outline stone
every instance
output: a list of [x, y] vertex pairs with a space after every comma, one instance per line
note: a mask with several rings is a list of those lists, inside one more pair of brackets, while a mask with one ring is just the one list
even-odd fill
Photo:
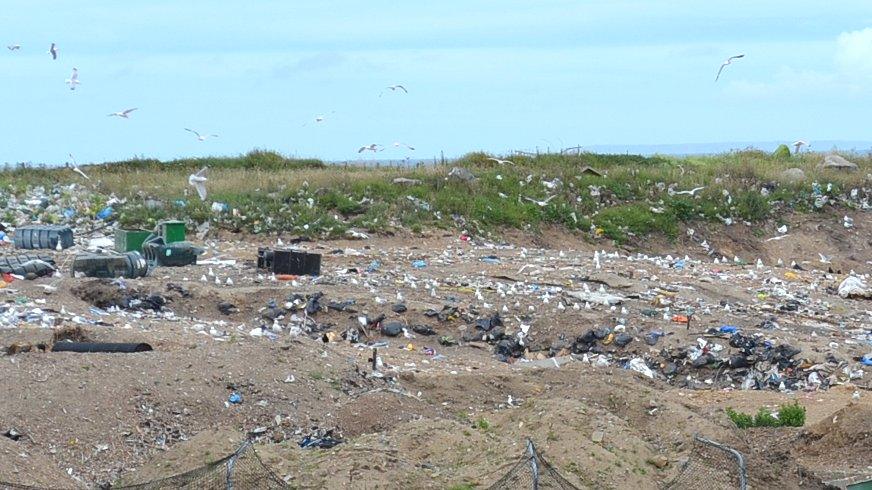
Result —
[[412, 179], [401, 177], [393, 179], [393, 184], [404, 185], [410, 185], [410, 186], [422, 184], [422, 181], [418, 179]]
[[826, 170], [834, 170], [850, 172], [858, 171], [859, 167], [855, 163], [851, 162], [840, 156], [835, 154], [829, 154], [824, 157], [824, 161], [818, 165], [818, 168]]
[[791, 183], [795, 183], [800, 182], [805, 180], [805, 174], [803, 170], [798, 168], [788, 168], [781, 173], [781, 176], [784, 181]]
[[461, 167], [453, 167], [448, 174], [449, 181], [450, 180], [465, 182], [472, 182], [477, 179], [468, 169]]
[[599, 443], [603, 441], [604, 437], [604, 432], [602, 431], [594, 431], [592, 434], [591, 438], [592, 442]]
[[669, 465], [669, 459], [662, 455], [656, 455], [646, 460], [647, 463], [652, 465], [658, 468], [658, 469], [662, 469]]

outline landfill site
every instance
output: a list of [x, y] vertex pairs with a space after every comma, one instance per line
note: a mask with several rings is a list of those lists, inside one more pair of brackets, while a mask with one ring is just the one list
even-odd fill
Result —
[[[685, 226], [674, 240], [654, 237], [627, 247], [548, 225], [535, 233], [509, 230], [488, 237], [459, 229], [398, 230], [387, 234], [357, 232], [331, 240], [294, 235], [233, 233], [186, 221], [163, 220], [150, 230], [125, 229], [110, 219], [111, 211], [64, 226], [25, 222], [23, 213], [3, 231], [0, 321], [0, 488], [847, 488], [872, 477], [872, 239], [867, 203], [853, 208], [780, 216], [783, 223]], [[23, 209], [43, 191], [31, 189], [6, 203]]]

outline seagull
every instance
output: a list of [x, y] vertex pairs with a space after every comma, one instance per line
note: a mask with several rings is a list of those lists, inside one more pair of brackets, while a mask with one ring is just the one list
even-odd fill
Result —
[[397, 84], [398, 85], [394, 85], [386, 87], [388, 89], [392, 91], [396, 91], [397, 89], [401, 89], [403, 92], [408, 93], [408, 91], [403, 85]]
[[204, 167], [199, 171], [189, 176], [188, 181], [189, 185], [193, 186], [196, 190], [201, 199], [205, 201], [207, 193], [205, 186], [207, 179], [204, 174], [208, 169], [208, 167]]
[[704, 187], [698, 187], [688, 191], [676, 191], [672, 190], [668, 191], [669, 195], [688, 195], [695, 196], [695, 194], [699, 191], [704, 189]]
[[716, 80], [717, 82], [722, 71], [726, 66], [731, 64], [733, 60], [736, 60], [744, 57], [746, 55], [742, 54], [732, 56], [723, 62], [718, 71], [715, 82]]
[[370, 151], [375, 152], [384, 150], [382, 149], [377, 148], [382, 145], [379, 145], [374, 143], [369, 145], [363, 146], [358, 149], [358, 153], [361, 153], [365, 151]]
[[491, 158], [493, 157], [487, 159], [487, 160], [496, 162], [497, 163], [501, 165], [508, 164], [514, 165], [514, 162], [507, 160], [503, 160], [496, 158]]
[[798, 140], [791, 145], [795, 148], [794, 153], [795, 154], [799, 154], [800, 151], [802, 146], [808, 146], [808, 143], [802, 140]]
[[56, 60], [58, 56], [58, 50], [55, 43], [51, 43], [50, 49], [49, 49], [48, 53], [52, 55], [53, 60]]
[[555, 195], [551, 195], [543, 201], [538, 201], [534, 199], [524, 196], [524, 199], [540, 206], [541, 207], [545, 207], [550, 201], [556, 197], [558, 197]]
[[394, 147], [398, 147], [403, 146], [412, 151], [416, 150], [415, 149], [415, 148], [411, 146], [404, 143], [398, 142], [394, 142], [393, 145]]
[[72, 170], [88, 180], [90, 180], [90, 179], [78, 166], [72, 154], [70, 153], [69, 155], [72, 161], [73, 161], [73, 165]]
[[77, 68], [73, 68], [72, 73], [69, 79], [67, 79], [65, 83], [66, 83], [70, 85], [70, 90], [75, 90], [76, 86], [81, 83], [78, 79], [78, 72]]
[[12, 44], [14, 45], [9, 45], [8, 44], [7, 49], [11, 51], [20, 50], [21, 46], [18, 44]]
[[[328, 117], [323, 114], [319, 114], [314, 116], [314, 123], [318, 124], [324, 122], [327, 118]], [[305, 127], [308, 123], [304, 123], [301, 127]], [[334, 114], [336, 112], [331, 110], [330, 114]]]
[[207, 140], [209, 137], [216, 138], [219, 136], [216, 134], [210, 134], [202, 135], [198, 132], [191, 129], [185, 128], [183, 129], [196, 135], [198, 141], [202, 142]]
[[823, 254], [819, 253], [820, 262], [824, 264], [830, 264], [831, 262], [831, 258], [833, 257], [828, 257]]
[[112, 116], [119, 117], [127, 119], [129, 118], [129, 114], [134, 111], [138, 109], [136, 108], [132, 108], [120, 112], [116, 112], [108, 114], [107, 116], [112, 117]]

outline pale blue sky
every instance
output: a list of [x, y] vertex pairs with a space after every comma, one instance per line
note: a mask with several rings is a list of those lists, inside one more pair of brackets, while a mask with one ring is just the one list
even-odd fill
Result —
[[[838, 1], [512, 1], [354, 2], [226, 1], [6, 1], [0, 19], [0, 44], [21, 44], [20, 51], [0, 51], [0, 162], [63, 163], [71, 151], [80, 162], [96, 162], [141, 156], [162, 158], [243, 153], [253, 148], [274, 149], [290, 155], [338, 160], [359, 158], [356, 149], [363, 144], [405, 142], [417, 148], [415, 153], [389, 148], [377, 158], [430, 158], [443, 150], [448, 157], [479, 149], [499, 153], [540, 146], [725, 142], [729, 141], [872, 140], [872, 128], [868, 123], [872, 95], [872, 1]], [[747, 56], [727, 68], [718, 84], [713, 81], [721, 60], [739, 52]], [[183, 127], [218, 133], [221, 138], [198, 143]], [[106, 113], [139, 107], [129, 121], [106, 117]], [[73, 92], [64, 83], [76, 66], [82, 85]], [[383, 88], [396, 82], [407, 86], [409, 94], [389, 93]], [[61, 54], [56, 62], [46, 52], [51, 42], [57, 42]], [[328, 117], [321, 125], [312, 121], [320, 113]]]

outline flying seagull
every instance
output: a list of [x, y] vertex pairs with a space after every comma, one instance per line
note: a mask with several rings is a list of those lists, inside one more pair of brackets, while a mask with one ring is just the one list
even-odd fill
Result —
[[726, 66], [731, 64], [733, 60], [736, 60], [744, 57], [746, 55], [742, 54], [732, 56], [723, 62], [718, 71], [715, 82], [716, 80], [717, 82], [722, 71]]
[[798, 140], [792, 144], [795, 150], [794, 149], [794, 154], [798, 154], [800, 151], [802, 146], [808, 146], [808, 143], [802, 140]]
[[408, 91], [403, 85], [397, 84], [398, 85], [394, 85], [386, 87], [388, 89], [392, 91], [396, 91], [398, 89], [402, 90], [403, 92], [408, 93]]
[[53, 60], [56, 60], [58, 56], [58, 50], [55, 43], [51, 43], [50, 49], [49, 49], [48, 53], [52, 55]]
[[18, 44], [12, 44], [14, 45], [9, 45], [8, 44], [7, 49], [11, 51], [20, 50], [21, 46]]
[[370, 151], [375, 152], [384, 150], [382, 149], [377, 148], [382, 145], [379, 145], [374, 143], [369, 145], [363, 146], [358, 149], [358, 153], [361, 153], [365, 151]]
[[410, 150], [414, 152], [415, 148], [411, 146], [404, 143], [398, 142], [394, 142], [393, 145], [394, 147], [398, 147], [402, 146], [405, 147]]
[[524, 199], [540, 206], [541, 207], [545, 207], [550, 201], [556, 197], [556, 195], [551, 195], [543, 201], [538, 201], [534, 199], [524, 196]]
[[[323, 114], [319, 114], [315, 116], [313, 120], [315, 124], [319, 124], [323, 122], [327, 119], [327, 116]], [[302, 127], [304, 127], [308, 124], [307, 123], [303, 123]], [[330, 114], [334, 114], [336, 112], [331, 110]]]
[[75, 90], [76, 86], [80, 84], [81, 83], [78, 79], [78, 72], [77, 68], [73, 68], [72, 73], [69, 79], [67, 79], [65, 83], [69, 84], [70, 86], [70, 90]]
[[698, 187], [688, 191], [675, 191], [670, 189], [668, 192], [669, 195], [686, 195], [695, 196], [696, 193], [704, 189], [704, 187]]
[[514, 162], [507, 160], [503, 160], [496, 158], [488, 158], [487, 160], [496, 162], [497, 163], [501, 165], [507, 164], [511, 164], [514, 165]]
[[216, 138], [219, 136], [216, 134], [210, 134], [202, 135], [198, 132], [188, 128], [184, 128], [184, 130], [193, 133], [196, 137], [198, 141], [202, 142], [206, 140], [211, 137]]
[[90, 179], [78, 166], [72, 154], [70, 153], [69, 155], [72, 161], [73, 161], [73, 165], [72, 170], [80, 175], [84, 178], [88, 180], [90, 180]]
[[200, 198], [205, 201], [207, 194], [205, 184], [207, 181], [205, 174], [209, 167], [205, 167], [195, 173], [190, 175], [188, 179], [188, 183], [195, 188]]
[[138, 109], [136, 108], [132, 108], [120, 112], [116, 112], [108, 114], [107, 116], [112, 117], [112, 116], [119, 117], [127, 119], [129, 119], [129, 114], [134, 111]]

